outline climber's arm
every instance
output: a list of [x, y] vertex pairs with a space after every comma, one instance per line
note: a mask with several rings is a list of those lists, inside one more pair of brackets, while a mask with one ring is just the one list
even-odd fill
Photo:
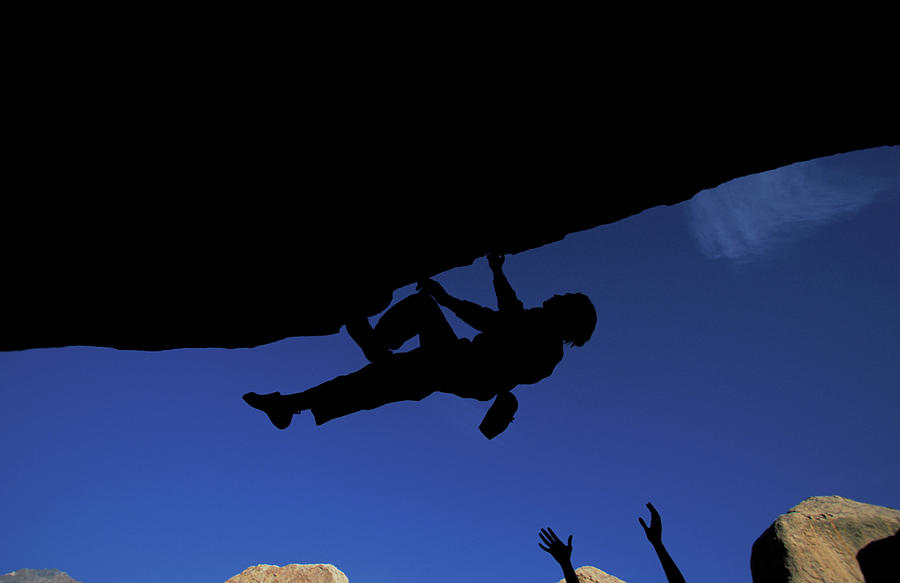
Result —
[[426, 280], [418, 284], [418, 289], [423, 290], [442, 306], [446, 307], [467, 324], [480, 331], [487, 329], [495, 317], [497, 312], [469, 301], [452, 297], [436, 282], [432, 280]]
[[517, 297], [515, 292], [502, 270], [504, 259], [504, 255], [489, 254], [487, 257], [490, 268], [493, 274], [493, 281], [495, 292], [497, 297], [498, 309], [502, 311], [518, 310], [520, 311], [524, 309], [523, 303]]

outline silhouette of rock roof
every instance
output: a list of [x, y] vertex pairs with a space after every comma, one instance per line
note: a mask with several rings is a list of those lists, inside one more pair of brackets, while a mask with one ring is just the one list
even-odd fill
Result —
[[[382, 91], [363, 91], [348, 81], [339, 86], [312, 84], [300, 92], [274, 83], [218, 85], [209, 79], [230, 80], [238, 72], [208, 72], [201, 78], [169, 71], [159, 79], [141, 79], [140, 90], [127, 90], [129, 80], [79, 67], [79, 83], [89, 91], [67, 95], [66, 108], [42, 101], [56, 93], [35, 94], [35, 109], [8, 165], [17, 172], [6, 194], [4, 220], [4, 323], [0, 330], [0, 350], [79, 345], [151, 350], [191, 347], [251, 347], [289, 337], [335, 333], [352, 314], [374, 315], [388, 306], [393, 289], [474, 261], [490, 251], [510, 254], [556, 242], [567, 234], [614, 222], [654, 206], [676, 204], [730, 179], [825, 155], [898, 142], [872, 102], [851, 116], [823, 118], [803, 109], [804, 100], [770, 102], [764, 112], [755, 97], [732, 91], [725, 99], [705, 85], [670, 85], [664, 93], [656, 77], [606, 72], [599, 87], [580, 71], [553, 66], [554, 83], [469, 83], [424, 92], [415, 80], [382, 79]], [[98, 99], [114, 87], [117, 99]]]

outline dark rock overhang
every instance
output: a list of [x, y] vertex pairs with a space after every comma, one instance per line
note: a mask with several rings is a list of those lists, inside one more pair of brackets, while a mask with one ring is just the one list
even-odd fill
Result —
[[4, 235], [4, 319], [0, 332], [0, 350], [81, 345], [147, 350], [189, 347], [251, 347], [290, 337], [336, 333], [352, 314], [374, 315], [387, 307], [396, 288], [471, 262], [490, 251], [510, 254], [552, 243], [572, 233], [614, 222], [655, 206], [676, 204], [731, 179], [822, 156], [896, 143], [896, 134], [880, 123], [887, 108], [871, 104], [863, 117], [859, 105], [826, 119], [795, 101], [769, 101], [764, 110], [754, 97], [710, 94], [709, 87], [688, 93], [663, 94], [652, 79], [610, 90], [562, 84], [529, 92], [474, 93], [458, 90], [375, 97], [324, 93], [295, 105], [289, 99], [215, 100], [210, 91], [172, 95], [150, 91], [132, 99], [48, 110], [21, 142], [14, 164], [23, 178], [7, 199]]

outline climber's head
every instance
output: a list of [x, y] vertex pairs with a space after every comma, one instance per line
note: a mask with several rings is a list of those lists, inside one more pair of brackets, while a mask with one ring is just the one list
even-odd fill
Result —
[[597, 319], [596, 310], [588, 297], [580, 293], [568, 293], [561, 295], [556, 295], [543, 302], [543, 307], [551, 317], [561, 338], [565, 343], [576, 346], [583, 346], [590, 338], [596, 325]]

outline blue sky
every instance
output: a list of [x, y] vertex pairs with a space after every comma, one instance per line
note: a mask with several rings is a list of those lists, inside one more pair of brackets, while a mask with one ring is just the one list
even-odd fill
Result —
[[[240, 399], [246, 390], [295, 392], [361, 367], [366, 361], [346, 334], [286, 340], [254, 349], [195, 349], [141, 353], [84, 347], [0, 353], [0, 465], [0, 574], [21, 568], [58, 568], [87, 583], [220, 582], [254, 564], [333, 563], [357, 583], [559, 581], [562, 571], [538, 546], [540, 528], [550, 526], [562, 537], [574, 534], [574, 565], [593, 565], [630, 582], [664, 582], [663, 573], [637, 519], [651, 500], [662, 514], [664, 541], [689, 582], [750, 581], [749, 547], [775, 517], [808, 496], [835, 494], [900, 509], [900, 228], [900, 149], [895, 146], [825, 158], [730, 182], [680, 205], [658, 208], [506, 259], [505, 271], [527, 307], [559, 292], [584, 291], [599, 309], [598, 329], [585, 348], [571, 348], [551, 379], [515, 390], [521, 407], [508, 431], [490, 442], [476, 430], [487, 405], [442, 394], [352, 415], [318, 427], [307, 413], [281, 432]], [[452, 294], [494, 306], [489, 267], [483, 259], [435, 278]], [[474, 334], [462, 322], [451, 320], [459, 335]]]

